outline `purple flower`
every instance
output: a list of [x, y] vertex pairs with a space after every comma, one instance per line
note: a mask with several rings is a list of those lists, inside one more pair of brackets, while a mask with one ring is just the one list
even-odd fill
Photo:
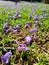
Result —
[[5, 32], [8, 33], [11, 29], [12, 28], [8, 28], [8, 30], [7, 28]]
[[13, 26], [13, 33], [19, 32], [20, 26], [18, 23], [16, 26]]
[[38, 17], [35, 13], [34, 18], [34, 20], [38, 20]]
[[10, 51], [5, 54], [6, 55], [1, 56], [1, 60], [2, 60], [7, 64], [9, 61], [10, 56], [12, 55], [11, 51]]
[[37, 32], [38, 31], [36, 27], [35, 27], [29, 31], [32, 33]]
[[3, 28], [6, 34], [7, 33], [11, 30], [11, 29], [6, 22], [3, 26]]
[[15, 20], [18, 16], [18, 18], [21, 18], [21, 14], [17, 12], [13, 17]]
[[23, 49], [24, 51], [31, 50], [27, 47], [21, 47], [19, 45], [17, 51], [21, 52]]
[[15, 30], [20, 28], [20, 25], [18, 24], [15, 26], [13, 26], [13, 30], [14, 28]]
[[6, 22], [3, 26], [3, 29], [5, 30], [10, 27], [8, 25]]
[[26, 48], [26, 44], [22, 44], [18, 43], [17, 39], [16, 42], [18, 46], [17, 51], [20, 52], [23, 50], [25, 51], [30, 50], [27, 46]]
[[26, 43], [26, 44], [30, 44], [30, 43], [32, 39], [30, 38], [32, 37], [28, 35], [28, 36], [25, 37]]
[[15, 15], [16, 18], [19, 14], [18, 11]]
[[15, 19], [16, 19], [16, 17], [20, 14], [18, 12], [12, 17]]
[[15, 29], [19, 29], [20, 27], [20, 25], [18, 23], [15, 27], [17, 28]]

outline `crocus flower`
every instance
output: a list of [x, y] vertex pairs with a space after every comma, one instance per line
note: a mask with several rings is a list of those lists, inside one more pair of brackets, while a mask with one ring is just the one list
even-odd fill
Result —
[[9, 62], [9, 58], [10, 58], [12, 54], [10, 50], [9, 53], [8, 51], [5, 55], [1, 56], [1, 60], [3, 60], [3, 62], [7, 64]]
[[15, 15], [16, 18], [19, 14], [18, 11]]
[[28, 36], [25, 37], [26, 43], [26, 44], [30, 44], [30, 43], [32, 39], [30, 38], [32, 37], [28, 35]]
[[15, 27], [17, 28], [15, 29], [19, 29], [20, 27], [20, 25], [18, 23]]
[[20, 52], [23, 50], [25, 51], [30, 50], [27, 46], [26, 48], [26, 44], [22, 44], [18, 43], [17, 39], [16, 42], [18, 46], [17, 51]]
[[35, 13], [34, 18], [34, 20], [38, 20], [38, 17]]
[[11, 29], [6, 22], [3, 26], [3, 28], [6, 34], [7, 33], [11, 30]]
[[15, 26], [13, 26], [13, 30], [14, 28], [15, 30], [20, 28], [20, 25], [18, 24]]
[[8, 28], [8, 30], [7, 28], [5, 32], [8, 33], [11, 29], [12, 28]]
[[10, 27], [8, 25], [6, 22], [3, 26], [3, 29], [5, 30]]
[[18, 23], [16, 26], [13, 26], [13, 33], [19, 32], [20, 26]]
[[17, 51], [21, 52], [23, 49], [24, 51], [31, 50], [27, 47], [22, 47], [18, 46]]
[[16, 17], [20, 14], [18, 12], [12, 17], [15, 19], [16, 19]]

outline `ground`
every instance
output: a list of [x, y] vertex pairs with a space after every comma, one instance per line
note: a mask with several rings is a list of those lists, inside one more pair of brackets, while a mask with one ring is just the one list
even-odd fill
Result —
[[[13, 2], [0, 1], [0, 56], [4, 55], [4, 53], [5, 55], [7, 51], [11, 50], [12, 54], [12, 55], [9, 60], [9, 63], [14, 63], [16, 65], [21, 65], [19, 64], [24, 65], [49, 65], [49, 6], [48, 4], [40, 3], [31, 3], [23, 1], [22, 2], [18, 2], [17, 4]], [[31, 42], [28, 42], [28, 40], [27, 42], [28, 38], [27, 39], [26, 41], [26, 39], [26, 38], [29, 34], [29, 37], [29, 41], [31, 37]], [[18, 27], [18, 31], [16, 27], [16, 30], [15, 27], [16, 25], [20, 25]], [[25, 48], [21, 45], [20, 44], [24, 44], [26, 45]], [[32, 29], [36, 30], [34, 32], [30, 32], [31, 29], [32, 31]], [[21, 46], [22, 46], [23, 50], [22, 48], [22, 51], [19, 50], [21, 50]], [[28, 49], [30, 50], [25, 51], [27, 47], [27, 49]], [[7, 29], [6, 26], [3, 26], [6, 24], [7, 25]], [[34, 16], [35, 14], [35, 18]]]

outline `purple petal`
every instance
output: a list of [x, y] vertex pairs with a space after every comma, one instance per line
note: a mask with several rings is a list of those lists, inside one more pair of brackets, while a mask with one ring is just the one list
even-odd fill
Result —
[[26, 50], [25, 49], [25, 47], [21, 47], [19, 46], [17, 50], [18, 51]]
[[12, 55], [11, 51], [10, 51], [5, 54], [6, 55], [1, 56], [1, 60], [2, 60], [6, 63], [8, 63], [8, 61], [11, 55]]
[[20, 47], [26, 47], [26, 44], [19, 44]]
[[19, 15], [18, 11], [14, 16], [13, 18], [17, 17]]
[[38, 17], [35, 13], [34, 18], [34, 20], [38, 20]]
[[17, 16], [18, 18], [19, 13], [17, 12], [13, 17], [15, 20]]
[[6, 22], [3, 26], [3, 28], [5, 31], [8, 27], [9, 28], [7, 23]]
[[29, 50], [30, 50], [27, 46], [25, 49], [26, 51]]
[[20, 25], [18, 23], [15, 27], [17, 28], [15, 29], [19, 29], [20, 27]]
[[17, 50], [17, 51], [21, 52], [23, 49], [25, 51], [26, 49], [26, 51], [30, 49], [27, 47], [21, 47], [19, 46]]
[[12, 28], [8, 28], [6, 31], [7, 34], [11, 29]]
[[32, 29], [31, 28], [30, 32], [33, 33], [38, 31], [36, 27]]
[[20, 25], [18, 24], [15, 26], [13, 26], [13, 30], [14, 28], [15, 30], [20, 28]]
[[29, 35], [25, 37], [26, 43], [26, 44], [30, 44], [31, 40], [32, 40], [30, 36]]
[[9, 61], [9, 59], [7, 59], [5, 63], [7, 64]]

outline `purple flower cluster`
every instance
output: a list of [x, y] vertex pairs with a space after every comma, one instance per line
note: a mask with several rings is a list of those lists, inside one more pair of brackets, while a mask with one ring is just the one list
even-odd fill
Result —
[[29, 35], [25, 37], [25, 39], [26, 43], [24, 44], [22, 44], [18, 43], [17, 39], [16, 42], [18, 46], [17, 51], [21, 52], [23, 49], [25, 51], [30, 50], [26, 45], [30, 44], [30, 43], [32, 40], [31, 35], [30, 37]]
[[6, 55], [1, 56], [1, 60], [3, 60], [3, 62], [7, 64], [8, 62], [9, 64], [9, 58], [11, 57], [12, 53], [11, 51], [8, 52], [4, 54]]
[[26, 51], [29, 50], [28, 46], [27, 48], [25, 44], [22, 44], [18, 46], [17, 51], [21, 52], [22, 50]]
[[16, 26], [13, 26], [13, 33], [19, 32], [20, 26], [18, 23]]
[[17, 25], [12, 28], [15, 29], [19, 29], [20, 27], [20, 25], [18, 23]]
[[30, 50], [26, 45], [27, 44], [21, 44], [17, 42], [19, 41], [16, 41], [16, 42], [18, 46], [17, 51], [20, 52], [23, 50], [25, 51]]
[[11, 30], [11, 29], [6, 22], [3, 26], [4, 31], [7, 33]]
[[12, 27], [10, 26], [6, 23], [3, 25], [3, 28], [5, 32], [6, 33], [10, 32], [12, 29], [13, 33], [19, 32], [20, 26], [22, 25], [18, 24], [17, 25]]

